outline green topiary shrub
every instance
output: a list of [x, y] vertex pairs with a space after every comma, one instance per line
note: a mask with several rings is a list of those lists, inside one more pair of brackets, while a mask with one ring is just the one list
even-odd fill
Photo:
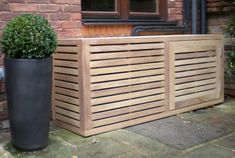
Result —
[[7, 57], [12, 58], [35, 59], [41, 59], [46, 58], [52, 55], [53, 54], [56, 48], [57, 44], [57, 39], [56, 34], [53, 29], [48, 22], [44, 17], [35, 15], [28, 14], [24, 14], [16, 17], [7, 24], [3, 31], [3, 37], [2, 35], [1, 45], [3, 52], [6, 56]]

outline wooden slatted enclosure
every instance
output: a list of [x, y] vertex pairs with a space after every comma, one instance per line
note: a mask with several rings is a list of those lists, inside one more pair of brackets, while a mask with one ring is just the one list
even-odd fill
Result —
[[87, 38], [59, 40], [58, 52], [54, 55], [53, 118], [56, 124], [67, 129], [84, 136], [88, 136], [153, 120], [216, 104], [223, 102], [223, 73], [224, 69], [223, 60], [224, 55], [223, 46], [223, 37], [220, 35], [174, 35], [170, 36], [129, 37]]

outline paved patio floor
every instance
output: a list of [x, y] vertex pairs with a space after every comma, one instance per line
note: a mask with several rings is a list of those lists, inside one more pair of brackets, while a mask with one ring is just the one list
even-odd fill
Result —
[[172, 117], [128, 128], [102, 134], [91, 137], [85, 138], [82, 137], [65, 130], [52, 125], [51, 125], [49, 146], [41, 151], [33, 152], [21, 152], [14, 149], [11, 145], [9, 132], [0, 131], [0, 158], [81, 158], [235, 158], [235, 99], [227, 98], [225, 103], [214, 107], [187, 113]]

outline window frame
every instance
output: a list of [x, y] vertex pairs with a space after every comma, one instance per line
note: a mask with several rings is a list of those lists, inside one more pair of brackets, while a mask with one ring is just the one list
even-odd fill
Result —
[[83, 20], [84, 19], [112, 19], [125, 20], [134, 19], [138, 20], [155, 19], [160, 18], [166, 20], [167, 20], [168, 8], [168, 4], [166, 0], [158, 0], [158, 13], [154, 13], [130, 12], [129, 9], [129, 0], [117, 0], [117, 10], [114, 12], [96, 11], [82, 11]]

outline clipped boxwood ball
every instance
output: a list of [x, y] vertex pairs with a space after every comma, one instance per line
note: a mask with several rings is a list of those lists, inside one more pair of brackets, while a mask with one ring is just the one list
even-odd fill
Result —
[[53, 29], [48, 22], [44, 17], [35, 15], [28, 14], [24, 14], [16, 17], [7, 24], [3, 31], [3, 37], [2, 35], [1, 45], [3, 52], [6, 56], [7, 57], [12, 58], [35, 59], [41, 59], [46, 58], [52, 55], [53, 54], [56, 48], [57, 44], [57, 39], [56, 34]]

